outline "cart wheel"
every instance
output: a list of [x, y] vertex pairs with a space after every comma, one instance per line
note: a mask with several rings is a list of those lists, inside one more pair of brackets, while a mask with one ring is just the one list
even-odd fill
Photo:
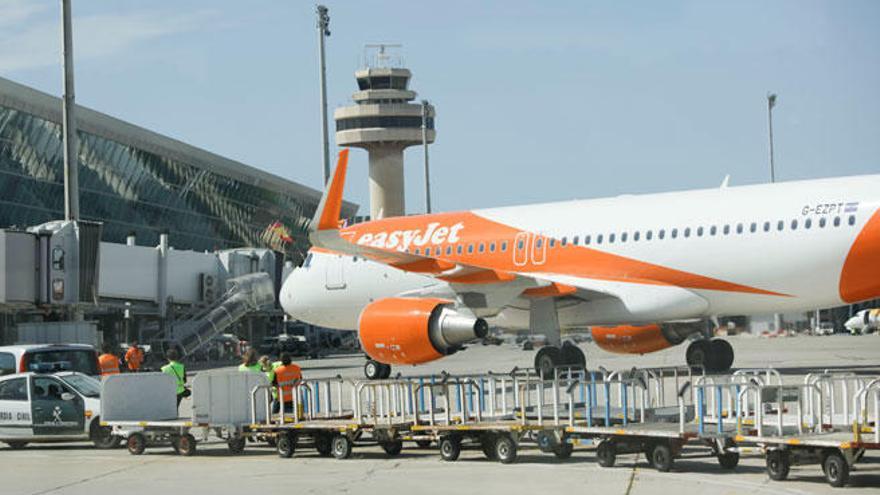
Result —
[[504, 464], [509, 464], [515, 462], [517, 455], [517, 448], [516, 443], [512, 437], [508, 434], [500, 434], [496, 436], [495, 445], [495, 455], [500, 462]]
[[417, 440], [415, 443], [419, 448], [426, 449], [430, 447], [433, 441], [429, 440]]
[[242, 436], [234, 436], [229, 439], [227, 443], [230, 453], [237, 455], [242, 453], [244, 451], [246, 443], [246, 438]]
[[127, 440], [127, 448], [131, 455], [140, 455], [144, 452], [146, 445], [146, 440], [141, 433], [132, 433]]
[[338, 434], [332, 438], [332, 454], [337, 459], [346, 459], [350, 457], [352, 452], [352, 441], [346, 435]]
[[329, 435], [324, 433], [320, 433], [315, 436], [314, 443], [315, 441], [315, 447], [320, 456], [325, 457], [329, 457], [332, 453], [332, 437]]
[[553, 452], [555, 456], [559, 459], [567, 459], [571, 457], [573, 450], [573, 445], [567, 442], [563, 441], [558, 445], [554, 448]]
[[766, 465], [768, 474], [770, 478], [776, 481], [782, 481], [786, 479], [789, 473], [790, 467], [790, 462], [788, 453], [780, 450], [772, 450], [767, 452], [766, 459]]
[[484, 433], [480, 438], [481, 448], [482, 452], [488, 460], [497, 460], [495, 448], [495, 436], [491, 433]]
[[402, 441], [398, 439], [382, 443], [381, 446], [388, 456], [395, 456], [399, 454], [402, 450], [403, 445]]
[[461, 450], [461, 441], [459, 437], [451, 435], [448, 435], [441, 438], [439, 443], [441, 458], [446, 461], [456, 461], [459, 457]]
[[738, 452], [725, 452], [717, 455], [717, 458], [720, 466], [724, 469], [731, 470], [735, 468], [738, 464], [740, 456]]
[[612, 442], [605, 440], [600, 443], [597, 448], [596, 455], [598, 462], [601, 467], [614, 467], [616, 456], [616, 450], [614, 445]]
[[823, 471], [829, 484], [834, 487], [843, 487], [847, 482], [849, 474], [849, 465], [841, 454], [840, 452], [835, 451], [828, 454], [825, 459], [823, 465]]
[[123, 438], [113, 434], [112, 428], [98, 424], [93, 422], [93, 426], [90, 432], [90, 439], [97, 449], [112, 449], [118, 447]]
[[27, 446], [28, 442], [24, 441], [9, 441], [5, 443], [7, 443], [11, 449], [15, 450], [19, 450], [24, 448]]
[[667, 444], [659, 443], [653, 447], [651, 454], [651, 460], [654, 467], [661, 472], [667, 472], [671, 470], [674, 460], [672, 452], [670, 448]]
[[555, 439], [553, 438], [553, 434], [546, 431], [539, 431], [536, 436], [536, 442], [539, 449], [540, 450], [545, 453], [550, 453], [554, 451], [555, 443]]
[[275, 437], [273, 436], [267, 436], [265, 439], [266, 444], [270, 447], [272, 448], [276, 448], [277, 446], [277, 442]]
[[187, 433], [187, 434], [182, 435], [175, 439], [175, 444], [178, 454], [185, 456], [191, 456], [195, 453], [196, 449], [196, 440], [191, 434]]
[[297, 440], [295, 435], [289, 432], [278, 435], [275, 439], [276, 449], [279, 457], [286, 458], [292, 457], [295, 451], [296, 443]]

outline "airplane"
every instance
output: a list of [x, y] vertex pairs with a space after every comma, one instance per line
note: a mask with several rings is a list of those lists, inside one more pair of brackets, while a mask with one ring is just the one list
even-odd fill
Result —
[[708, 327], [720, 317], [802, 311], [880, 298], [880, 174], [731, 187], [726, 182], [719, 188], [386, 218], [346, 226], [339, 218], [349, 153], [344, 148], [309, 229], [313, 246], [302, 264], [287, 277], [280, 292], [281, 305], [290, 316], [318, 326], [356, 331], [367, 358], [363, 373], [370, 379], [388, 378], [392, 365], [415, 365], [439, 359], [485, 337], [490, 326], [545, 334], [549, 345], [539, 348], [533, 365], [544, 374], [558, 366], [585, 366], [584, 352], [561, 337], [561, 330], [590, 328], [595, 345], [610, 352], [644, 354], [692, 340], [685, 353], [686, 364], [712, 371], [727, 371], [734, 362], [734, 350], [726, 340], [709, 337]]

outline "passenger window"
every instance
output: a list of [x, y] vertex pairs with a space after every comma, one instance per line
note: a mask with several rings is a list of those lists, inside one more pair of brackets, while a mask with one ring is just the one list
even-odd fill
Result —
[[690, 237], [691, 231], [690, 227], [686, 228], [685, 227], [684, 233], [684, 237], [686, 238]]
[[639, 231], [635, 231], [633, 235], [633, 241], [635, 242], [639, 241], [640, 237], [640, 233]]
[[625, 232], [621, 234], [621, 242], [626, 242], [627, 240], [628, 234]]
[[755, 233], [757, 229], [757, 224], [754, 222], [753, 221], [750, 225], [750, 229], [749, 229], [751, 233]]
[[19, 401], [28, 401], [27, 390], [27, 379], [24, 377], [5, 380], [7, 381], [0, 382], [0, 400]]
[[809, 218], [805, 220], [804, 224], [804, 228], [806, 229], [810, 229], [812, 225], [812, 220]]
[[469, 244], [468, 247], [467, 252], [468, 250], [468, 254], [472, 254], [474, 251], [474, 246], [473, 244]]
[[58, 380], [52, 378], [43, 376], [41, 377], [38, 376], [33, 378], [33, 387], [32, 391], [34, 400], [61, 400], [62, 393], [71, 391]]
[[416, 248], [414, 251], [415, 256], [420, 254], [420, 248]]
[[579, 245], [579, 236], [574, 236], [572, 241], [575, 246]]
[[567, 237], [563, 237], [561, 240], [561, 246], [563, 246], [563, 247], [567, 245]]
[[824, 228], [826, 225], [827, 221], [825, 217], [821, 217], [819, 221], [819, 226], [820, 228]]
[[482, 243], [480, 243], [478, 249], [479, 253], [484, 253], [485, 249], [485, 245]]
[[598, 234], [596, 240], [597, 244], [602, 244], [603, 239], [603, 235], [602, 234]]
[[833, 223], [835, 227], [841, 226], [840, 225], [840, 217], [838, 216], [839, 217], [835, 217]]
[[591, 242], [591, 237], [590, 235], [586, 235], [584, 238], [584, 245], [589, 245]]
[[701, 226], [697, 228], [696, 232], [698, 237], [702, 237], [704, 233], [704, 228]]
[[615, 241], [615, 235], [614, 233], [610, 233], [608, 237], [608, 242], [610, 243], [614, 243]]
[[660, 229], [658, 233], [658, 239], [664, 239], [665, 235], [665, 229]]
[[730, 231], [730, 225], [725, 224], [723, 228], [723, 234], [725, 235], [729, 235]]
[[676, 239], [678, 234], [678, 230], [677, 228], [673, 228], [671, 231], [671, 238], [675, 239], [675, 237]]
[[496, 246], [494, 242], [493, 242], [489, 244], [489, 252], [490, 252], [494, 253], [495, 251]]
[[770, 228], [770, 223], [769, 221], [765, 221], [763, 227], [764, 232], [769, 232]]
[[783, 220], [779, 220], [777, 225], [777, 229], [778, 231], [782, 231], [784, 228], [784, 222]]
[[521, 240], [519, 241], [518, 242], [518, 249], [522, 250], [524, 247], [524, 242], [525, 241]]
[[447, 246], [446, 251], [446, 255], [448, 256], [452, 254], [452, 246]]
[[646, 233], [646, 239], [650, 241], [651, 240], [653, 236], [653, 232], [652, 230], [648, 230]]
[[462, 245], [458, 245], [456, 251], [457, 249], [457, 254], [461, 255], [463, 252], [463, 247]]
[[737, 224], [736, 229], [737, 234], [739, 234], [743, 233], [743, 225], [744, 224], [741, 223]]
[[851, 226], [855, 225], [855, 223], [856, 219], [854, 215], [850, 215], [848, 219], [848, 224]]
[[535, 245], [537, 248], [541, 248], [543, 245], [543, 240], [544, 239], [540, 238], [536, 241]]
[[549, 242], [549, 246], [550, 248], [554, 248], [555, 246], [555, 239], [551, 238]]
[[710, 234], [711, 236], [715, 236], [717, 232], [717, 227], [713, 225], [713, 226], [710, 227]]
[[791, 228], [792, 230], [796, 230], [798, 226], [798, 223], [797, 219], [793, 219], [791, 223]]
[[0, 376], [16, 373], [16, 363], [14, 355], [11, 353], [4, 352], [0, 352]]
[[506, 252], [507, 248], [507, 241], [503, 241], [501, 244], [501, 252]]

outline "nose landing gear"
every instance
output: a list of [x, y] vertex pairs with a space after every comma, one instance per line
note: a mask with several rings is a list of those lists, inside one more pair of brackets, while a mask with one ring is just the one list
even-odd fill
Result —
[[391, 366], [371, 359], [368, 359], [364, 366], [364, 374], [367, 379], [371, 380], [386, 379], [390, 377], [391, 373]]
[[734, 359], [734, 351], [731, 345], [726, 340], [720, 339], [713, 339], [709, 340], [698, 340], [691, 343], [688, 347], [686, 353], [686, 361], [689, 367], [701, 367], [707, 372], [715, 373], [728, 371], [732, 366]]

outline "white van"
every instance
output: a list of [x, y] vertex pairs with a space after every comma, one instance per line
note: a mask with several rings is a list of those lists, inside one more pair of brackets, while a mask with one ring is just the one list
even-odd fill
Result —
[[87, 375], [96, 376], [100, 374], [98, 362], [98, 354], [93, 346], [84, 344], [25, 344], [21, 345], [0, 346], [0, 375], [4, 375], [25, 372], [50, 373], [61, 371], [76, 371]]
[[0, 442], [4, 442], [14, 449], [24, 448], [28, 443], [46, 443], [90, 440], [99, 448], [112, 448], [119, 444], [121, 438], [111, 435], [111, 429], [100, 426], [100, 381], [93, 377], [79, 372], [64, 371], [52, 374], [24, 373], [0, 376]]

